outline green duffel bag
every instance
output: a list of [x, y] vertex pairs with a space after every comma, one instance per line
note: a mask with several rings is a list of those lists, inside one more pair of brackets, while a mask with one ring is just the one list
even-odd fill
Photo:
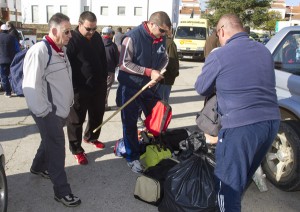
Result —
[[146, 148], [146, 152], [142, 155], [140, 157], [140, 161], [141, 163], [145, 168], [146, 169], [150, 167], [154, 166], [164, 159], [170, 158], [172, 157], [172, 153], [171, 152], [168, 148], [162, 147], [159, 146], [161, 145], [147, 145]]

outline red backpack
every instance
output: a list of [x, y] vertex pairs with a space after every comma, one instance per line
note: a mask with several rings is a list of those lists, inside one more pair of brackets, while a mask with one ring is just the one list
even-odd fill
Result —
[[162, 132], [166, 131], [167, 128], [171, 120], [172, 116], [172, 109], [170, 105], [166, 102], [162, 101], [157, 101], [156, 105], [153, 108], [151, 112], [146, 118], [144, 122], [145, 126], [146, 126], [147, 130], [155, 136], [159, 136]]

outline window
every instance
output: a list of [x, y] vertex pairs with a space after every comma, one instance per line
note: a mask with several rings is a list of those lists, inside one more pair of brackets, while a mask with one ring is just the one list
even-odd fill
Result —
[[39, 19], [38, 14], [38, 6], [36, 5], [32, 5], [32, 23], [38, 23]]
[[55, 13], [54, 6], [50, 5], [52, 6], [46, 6], [47, 10], [47, 21], [48, 23], [50, 19]]
[[104, 16], [108, 16], [108, 7], [106, 6], [101, 6], [100, 9], [100, 15]]
[[121, 16], [125, 16], [125, 7], [118, 7], [118, 15]]
[[142, 16], [142, 7], [135, 7], [134, 10], [134, 16]]
[[89, 6], [84, 6], [84, 11], [89, 11]]
[[273, 55], [274, 60], [276, 69], [291, 73], [293, 74], [300, 75], [300, 36], [299, 32], [293, 32], [286, 35], [288, 36], [285, 37], [277, 48]]
[[68, 10], [66, 9], [68, 9], [66, 5], [62, 5], [61, 7], [60, 5], [60, 12], [66, 15], [68, 15]]
[[206, 40], [206, 28], [202, 27], [197, 27], [183, 26], [179, 26], [177, 29], [175, 36], [175, 38], [180, 39], [191, 39], [202, 40]]

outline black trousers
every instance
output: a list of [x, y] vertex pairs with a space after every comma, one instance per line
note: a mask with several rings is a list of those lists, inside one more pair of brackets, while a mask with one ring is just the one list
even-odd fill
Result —
[[33, 161], [31, 168], [36, 171], [43, 171], [48, 170], [53, 186], [54, 192], [56, 196], [60, 198], [69, 194], [72, 193], [70, 186], [67, 181], [67, 178], [65, 170], [65, 138], [63, 128], [65, 124], [65, 119], [57, 116], [54, 112], [50, 112], [47, 116], [43, 117], [36, 117], [33, 113], [32, 115], [39, 129], [41, 138], [41, 142]]
[[90, 142], [97, 140], [100, 134], [101, 129], [94, 133], [92, 131], [102, 123], [105, 110], [105, 101], [107, 90], [107, 82], [100, 84], [98, 89], [93, 91], [84, 89], [81, 89], [75, 92], [74, 93], [74, 104], [71, 108], [67, 123], [67, 130], [69, 141], [69, 147], [72, 154], [77, 154], [85, 152], [81, 145], [82, 141], [83, 124], [88, 112], [88, 119], [86, 128], [84, 132], [83, 139]]

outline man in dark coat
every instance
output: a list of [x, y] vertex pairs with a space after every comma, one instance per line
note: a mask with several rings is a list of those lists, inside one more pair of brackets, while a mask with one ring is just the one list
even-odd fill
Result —
[[4, 96], [9, 97], [11, 97], [11, 93], [12, 91], [11, 86], [9, 81], [10, 69], [10, 65], [14, 57], [17, 52], [17, 50], [15, 47], [15, 42], [16, 42], [15, 38], [11, 35], [7, 33], [8, 29], [6, 25], [2, 23], [1, 27], [0, 38], [0, 74], [1, 78], [2, 86], [5, 92]]
[[72, 33], [72, 38], [67, 46], [67, 53], [72, 69], [72, 74], [74, 93], [74, 104], [71, 108], [68, 120], [67, 127], [70, 149], [75, 158], [80, 165], [89, 163], [81, 145], [82, 140], [83, 124], [88, 111], [88, 119], [86, 128], [83, 136], [83, 140], [87, 143], [90, 143], [101, 149], [106, 146], [101, 142], [97, 140], [101, 131], [94, 132], [92, 131], [102, 123], [105, 109], [105, 102], [107, 86], [107, 65], [105, 49], [101, 36], [96, 30], [97, 28], [97, 19], [94, 13], [86, 11], [79, 16], [79, 25]]
[[112, 34], [113, 30], [112, 29], [108, 27], [104, 27], [102, 30], [102, 38], [104, 43], [106, 55], [107, 63], [107, 70], [108, 74], [107, 81], [107, 94], [105, 102], [105, 110], [107, 111], [111, 109], [108, 105], [108, 102], [107, 102], [109, 94], [111, 87], [115, 80], [115, 69], [118, 65], [119, 59], [119, 53], [118, 48], [116, 44], [112, 42], [113, 32]]

